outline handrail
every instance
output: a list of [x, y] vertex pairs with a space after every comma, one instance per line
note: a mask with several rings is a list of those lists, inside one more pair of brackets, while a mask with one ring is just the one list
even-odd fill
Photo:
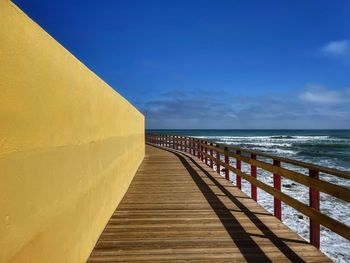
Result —
[[[253, 199], [257, 201], [257, 187], [263, 190], [274, 197], [274, 215], [281, 220], [281, 202], [285, 203], [302, 213], [310, 218], [310, 243], [319, 249], [320, 243], [320, 224], [349, 240], [350, 240], [350, 227], [339, 221], [325, 214], [320, 211], [320, 192], [322, 192], [347, 202], [350, 202], [350, 189], [343, 186], [337, 185], [320, 179], [318, 174], [322, 173], [350, 180], [350, 173], [345, 171], [320, 166], [304, 162], [262, 153], [239, 147], [229, 145], [219, 144], [196, 138], [170, 135], [150, 134], [146, 134], [146, 140], [147, 142], [181, 151], [191, 154], [199, 158], [203, 162], [214, 169], [214, 162], [216, 165], [216, 171], [220, 174], [220, 166], [224, 167], [225, 177], [229, 181], [229, 171], [233, 172], [236, 176], [236, 186], [241, 190], [241, 177], [251, 184], [251, 194]], [[281, 191], [281, 177], [287, 178], [296, 182], [309, 188], [309, 205], [307, 205]], [[273, 174], [273, 187], [257, 179], [257, 167]], [[291, 164], [309, 170], [309, 176], [281, 167], [281, 163]], [[250, 175], [241, 171], [241, 162], [251, 164]], [[272, 163], [256, 159], [260, 157], [272, 159]], [[230, 158], [236, 159], [236, 168], [230, 165]], [[220, 158], [221, 154], [224, 158], [224, 161]]]
[[[350, 179], [350, 172], [343, 171], [336, 169], [317, 165], [301, 161], [273, 155], [261, 152], [254, 151], [249, 149], [238, 147], [239, 146], [226, 145], [229, 149], [233, 150], [237, 150], [245, 153], [252, 154], [259, 156], [276, 160], [281, 162], [290, 164], [313, 170], [316, 170], [322, 173], [332, 175], [346, 179]], [[177, 140], [180, 141], [188, 141], [189, 137], [182, 137]], [[206, 140], [207, 143], [213, 141], [211, 140]], [[223, 153], [223, 150], [222, 149], [219, 151]], [[215, 146], [212, 147], [216, 148]]]

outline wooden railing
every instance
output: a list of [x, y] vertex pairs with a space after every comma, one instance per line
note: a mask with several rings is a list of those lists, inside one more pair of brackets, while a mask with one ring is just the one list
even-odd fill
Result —
[[[310, 243], [319, 249], [320, 243], [320, 225], [322, 225], [349, 240], [350, 240], [350, 227], [339, 221], [325, 214], [320, 211], [320, 191], [349, 203], [350, 201], [350, 189], [339, 185], [328, 182], [319, 178], [320, 173], [339, 177], [350, 180], [350, 173], [299, 161], [275, 156], [238, 147], [219, 144], [191, 137], [187, 137], [168, 135], [146, 134], [146, 142], [185, 152], [197, 157], [214, 170], [214, 162], [216, 165], [216, 171], [220, 174], [220, 167], [223, 166], [225, 173], [225, 178], [229, 181], [229, 171], [232, 171], [236, 176], [236, 185], [240, 190], [242, 186], [241, 181], [242, 177], [251, 184], [251, 195], [252, 199], [257, 200], [257, 187], [263, 190], [274, 197], [274, 216], [281, 220], [282, 216], [281, 202], [287, 204], [310, 218]], [[281, 191], [281, 177], [289, 179], [309, 188], [309, 206]], [[273, 187], [257, 179], [257, 167], [273, 174]], [[282, 167], [282, 164], [289, 164], [309, 170], [307, 175]], [[241, 161], [250, 165], [250, 174], [242, 171], [241, 166]], [[230, 157], [235, 159], [235, 168], [230, 163]]]

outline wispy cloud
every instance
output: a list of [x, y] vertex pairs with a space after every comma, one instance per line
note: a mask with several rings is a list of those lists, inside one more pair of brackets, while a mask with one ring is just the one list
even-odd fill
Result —
[[332, 41], [328, 43], [321, 48], [321, 52], [325, 55], [332, 57], [340, 58], [350, 56], [350, 41], [348, 40], [341, 40], [339, 41]]
[[191, 92], [185, 93], [182, 91], [173, 90], [175, 91], [170, 91], [163, 94], [157, 99], [151, 100], [145, 103], [141, 108], [142, 112], [146, 115], [147, 127], [176, 128], [194, 128], [198, 127], [207, 128], [215, 128], [215, 122], [219, 121], [221, 126], [222, 122], [232, 123], [237, 117], [227, 98], [216, 99], [214, 98], [209, 98], [205, 92]]
[[338, 91], [317, 85], [308, 85], [300, 94], [296, 93], [292, 94], [268, 94], [261, 96], [236, 96], [232, 94], [226, 93], [215, 92], [215, 95], [209, 92], [201, 91], [186, 92], [173, 90], [163, 94], [157, 98], [144, 103], [140, 108], [146, 117], [146, 124], [147, 128], [171, 128], [188, 129], [199, 128], [222, 129], [239, 128], [243, 129], [258, 128], [264, 129], [293, 128], [350, 128], [350, 102], [349, 96], [350, 92], [349, 88]]
[[331, 104], [335, 104], [350, 103], [350, 88], [346, 88], [341, 90], [332, 90], [323, 86], [319, 85], [311, 84], [313, 85], [308, 85], [304, 91], [300, 94], [300, 98], [304, 101], [319, 104], [326, 104], [330, 105]]

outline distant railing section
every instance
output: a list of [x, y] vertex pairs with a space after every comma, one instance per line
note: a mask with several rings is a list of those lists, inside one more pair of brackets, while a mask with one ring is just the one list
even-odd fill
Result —
[[[191, 137], [186, 137], [170, 135], [146, 134], [146, 142], [185, 152], [197, 157], [203, 162], [214, 169], [214, 162], [216, 166], [216, 171], [220, 174], [220, 166], [224, 167], [225, 177], [229, 181], [229, 171], [232, 171], [236, 176], [236, 186], [241, 189], [241, 179], [243, 178], [251, 184], [251, 197], [257, 202], [257, 187], [263, 190], [274, 197], [274, 216], [281, 220], [282, 216], [281, 202], [283, 202], [310, 218], [310, 243], [319, 249], [320, 245], [320, 224], [349, 240], [350, 240], [350, 227], [320, 211], [320, 191], [349, 203], [350, 201], [350, 189], [320, 179], [318, 174], [322, 173], [350, 180], [350, 173], [299, 161], [271, 155], [233, 146], [223, 145]], [[281, 191], [281, 177], [289, 179], [309, 188], [309, 206]], [[257, 168], [260, 168], [273, 174], [273, 187], [257, 179]], [[308, 176], [282, 167], [281, 163], [290, 164], [308, 170]], [[241, 161], [250, 165], [250, 174], [241, 171]], [[230, 157], [235, 159], [235, 167], [230, 165]], [[257, 159], [262, 156], [264, 160], [271, 159], [271, 163]]]

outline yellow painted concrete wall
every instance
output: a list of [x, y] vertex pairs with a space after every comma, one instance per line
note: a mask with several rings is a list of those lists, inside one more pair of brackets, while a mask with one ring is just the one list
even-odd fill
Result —
[[0, 0], [0, 262], [61, 262], [85, 262], [109, 218], [123, 196], [144, 156], [144, 117], [134, 107], [99, 78], [8, 0]]

